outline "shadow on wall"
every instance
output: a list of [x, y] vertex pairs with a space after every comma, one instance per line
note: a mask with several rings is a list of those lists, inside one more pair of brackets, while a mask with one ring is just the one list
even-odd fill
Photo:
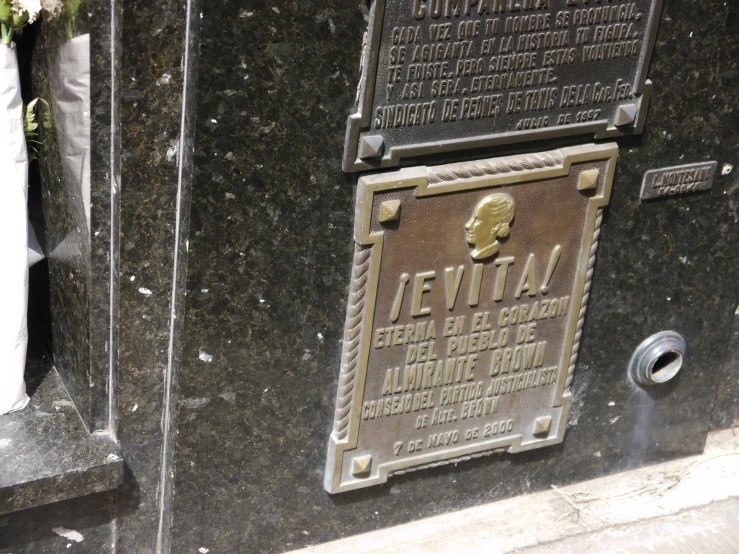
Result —
[[11, 513], [0, 517], [0, 552], [6, 554], [60, 552], [66, 551], [68, 544], [83, 543], [85, 552], [102, 552], [111, 551], [114, 538], [113, 534], [113, 524], [116, 516], [115, 491], [99, 493]]
[[33, 554], [66, 552], [78, 543], [84, 552], [106, 553], [114, 552], [117, 536], [116, 519], [118, 515], [126, 515], [133, 512], [137, 509], [140, 496], [138, 484], [131, 474], [130, 469], [126, 466], [124, 470], [124, 486], [131, 490], [125, 497], [131, 500], [124, 505], [117, 505], [118, 490], [105, 491], [7, 514], [0, 516], [0, 554]]

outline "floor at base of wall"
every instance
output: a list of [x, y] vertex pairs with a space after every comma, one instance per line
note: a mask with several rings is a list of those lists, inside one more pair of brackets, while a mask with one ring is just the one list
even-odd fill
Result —
[[460, 552], [498, 554], [521, 552], [526, 554], [587, 553], [721, 552], [726, 553], [739, 552], [739, 428], [713, 432], [709, 435], [704, 454], [564, 487], [514, 498], [304, 549], [293, 554], [336, 554], [348, 552], [370, 554], [391, 551], [395, 554], [450, 553]]
[[617, 526], [518, 551], [524, 554], [578, 554], [582, 553], [649, 554], [728, 554], [739, 553], [739, 499], [734, 498], [681, 512], [672, 516], [656, 518], [632, 524]]

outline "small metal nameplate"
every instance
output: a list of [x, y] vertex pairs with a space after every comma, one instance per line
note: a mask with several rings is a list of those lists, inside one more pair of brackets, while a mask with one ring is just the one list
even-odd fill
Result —
[[565, 136], [586, 134], [597, 138], [638, 134], [643, 128], [651, 85], [646, 79], [663, 0], [373, 0], [361, 63], [362, 70], [354, 113], [348, 119], [343, 166], [346, 172], [399, 165], [400, 159], [432, 153]]
[[644, 175], [640, 198], [646, 200], [711, 189], [716, 173], [718, 165], [716, 161], [708, 161], [657, 169], [648, 170]]
[[515, 453], [562, 442], [571, 400], [570, 388], [580, 342], [604, 206], [608, 203], [617, 152], [616, 144], [574, 146], [554, 151], [432, 167], [422, 166], [359, 178], [354, 236], [355, 245], [333, 432], [329, 442], [325, 489], [333, 494], [385, 482], [389, 475], [504, 451]]

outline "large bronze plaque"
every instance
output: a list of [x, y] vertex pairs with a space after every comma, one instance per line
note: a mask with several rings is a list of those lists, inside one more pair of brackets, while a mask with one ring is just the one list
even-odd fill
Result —
[[334, 428], [329, 443], [325, 489], [333, 494], [385, 482], [389, 475], [500, 451], [517, 452], [562, 442], [571, 399], [570, 388], [581, 337], [604, 206], [608, 203], [617, 150], [614, 144], [577, 146], [543, 153], [432, 167], [418, 167], [359, 178], [354, 237], [356, 245], [347, 313]]
[[372, 0], [368, 29], [362, 50], [361, 73], [355, 109], [348, 121], [343, 167], [347, 172], [399, 165], [400, 159], [432, 153], [563, 136], [585, 134], [598, 138], [640, 133], [644, 125], [651, 86], [646, 77], [663, 0]]

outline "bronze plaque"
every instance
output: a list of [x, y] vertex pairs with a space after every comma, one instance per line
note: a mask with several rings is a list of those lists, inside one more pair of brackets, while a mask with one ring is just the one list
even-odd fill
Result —
[[640, 197], [641, 201], [712, 189], [713, 184], [718, 165], [716, 161], [708, 161], [656, 169], [648, 170], [644, 175]]
[[433, 167], [417, 167], [359, 178], [354, 238], [356, 244], [347, 312], [334, 427], [329, 443], [325, 488], [332, 494], [385, 482], [389, 475], [503, 451], [518, 452], [562, 442], [571, 398], [570, 388], [580, 342], [604, 207], [608, 202], [617, 153], [616, 144], [576, 146], [548, 152]]
[[399, 165], [402, 158], [447, 151], [572, 135], [589, 135], [595, 138], [636, 134], [643, 130], [651, 86], [646, 77], [663, 0], [372, 0], [366, 40], [362, 47], [361, 74], [355, 108], [348, 120], [343, 167], [346, 172]]

